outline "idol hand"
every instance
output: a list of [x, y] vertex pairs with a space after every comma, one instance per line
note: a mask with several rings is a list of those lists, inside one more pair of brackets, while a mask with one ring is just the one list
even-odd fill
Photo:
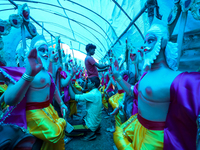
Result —
[[121, 75], [120, 74], [118, 70], [117, 72], [116, 66], [115, 68], [113, 64], [112, 67], [112, 72], [114, 77], [117, 78]]
[[55, 62], [55, 64], [58, 60], [58, 52], [55, 52], [53, 50], [51, 55], [50, 53], [50, 61]]
[[28, 55], [27, 59], [25, 61], [26, 74], [31, 76], [35, 76], [36, 74], [40, 72], [43, 66], [41, 60], [37, 55], [37, 51], [36, 49], [32, 49]]
[[71, 72], [70, 73], [74, 76], [76, 72], [76, 70], [73, 66], [71, 69]]
[[66, 114], [68, 110], [68, 109], [66, 105], [64, 104], [62, 105], [61, 106], [61, 112], [64, 118], [65, 113]]

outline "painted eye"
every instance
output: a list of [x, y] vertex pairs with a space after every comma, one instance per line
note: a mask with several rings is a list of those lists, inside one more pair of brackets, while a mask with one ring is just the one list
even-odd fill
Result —
[[152, 38], [151, 40], [150, 38], [148, 41], [149, 44], [153, 42]]

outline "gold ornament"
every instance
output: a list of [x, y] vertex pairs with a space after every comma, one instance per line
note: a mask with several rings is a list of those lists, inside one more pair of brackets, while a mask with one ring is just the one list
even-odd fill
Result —
[[194, 18], [194, 19], [199, 20], [200, 20], [200, 0], [195, 0], [195, 1], [192, 6], [191, 9], [191, 13]]
[[2, 20], [0, 20], [0, 35], [8, 35], [10, 32], [11, 28], [11, 24], [9, 22]]
[[9, 20], [10, 24], [14, 27], [17, 28], [21, 27], [22, 23], [23, 23], [23, 19], [20, 15], [16, 14], [13, 14], [9, 16]]

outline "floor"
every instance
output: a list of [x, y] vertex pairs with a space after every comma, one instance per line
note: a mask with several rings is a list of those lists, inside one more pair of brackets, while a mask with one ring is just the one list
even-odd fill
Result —
[[[107, 115], [105, 111], [102, 111], [102, 119], [100, 133], [101, 134], [97, 134], [97, 138], [95, 140], [89, 141], [82, 141], [81, 138], [83, 137], [77, 137], [73, 138], [70, 142], [66, 144], [65, 149], [68, 150], [115, 150], [114, 146], [113, 137], [113, 133], [109, 132], [106, 131], [107, 128], [114, 124], [114, 118], [110, 117], [106, 119], [105, 116], [107, 116]], [[83, 115], [82, 116], [85, 114], [84, 109], [85, 111], [85, 106], [83, 102], [82, 104], [78, 105], [78, 110], [82, 110], [83, 111], [79, 111], [79, 115]]]

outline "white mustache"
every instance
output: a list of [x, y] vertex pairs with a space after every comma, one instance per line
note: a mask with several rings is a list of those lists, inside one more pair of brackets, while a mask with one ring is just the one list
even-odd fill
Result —
[[44, 54], [41, 56], [46, 57], [47, 56], [48, 58], [48, 55]]

